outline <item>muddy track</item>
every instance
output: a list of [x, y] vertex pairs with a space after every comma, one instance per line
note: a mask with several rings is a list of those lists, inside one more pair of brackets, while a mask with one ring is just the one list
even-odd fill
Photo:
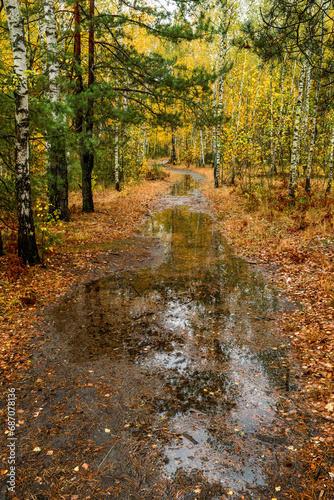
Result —
[[298, 396], [298, 368], [288, 344], [276, 326], [276, 318], [289, 306], [279, 292], [245, 261], [236, 256], [217, 231], [207, 203], [200, 190], [201, 175], [179, 171], [185, 175], [161, 201], [157, 212], [149, 215], [140, 237], [151, 254], [150, 263], [130, 270], [116, 270], [113, 274], [80, 286], [46, 314], [43, 344], [35, 354], [28, 374], [18, 394], [18, 407], [25, 410], [20, 417], [23, 424], [18, 428], [16, 498], [20, 500], [97, 499], [193, 500], [290, 498], [291, 489], [303, 490], [298, 462], [298, 452], [312, 435], [307, 414], [296, 409], [294, 401]]

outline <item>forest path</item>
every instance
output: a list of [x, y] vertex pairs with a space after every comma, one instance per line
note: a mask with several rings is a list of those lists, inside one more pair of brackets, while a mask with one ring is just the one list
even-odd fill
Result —
[[294, 406], [294, 396], [298, 391], [294, 375], [299, 369], [288, 346], [275, 325], [275, 321], [282, 311], [292, 307], [262, 275], [234, 254], [216, 229], [209, 207], [200, 190], [201, 175], [186, 171], [182, 179], [174, 185], [170, 194], [162, 197], [158, 211], [149, 216], [140, 237], [160, 248], [160, 255], [150, 267], [125, 271], [82, 285], [48, 313], [48, 336], [42, 349], [34, 357], [31, 370], [19, 404], [25, 408], [25, 424], [20, 436], [18, 466], [20, 472], [17, 487], [19, 499], [111, 499], [189, 500], [289, 498], [291, 488], [297, 487], [303, 472], [298, 469], [298, 451], [309, 436], [308, 417]]

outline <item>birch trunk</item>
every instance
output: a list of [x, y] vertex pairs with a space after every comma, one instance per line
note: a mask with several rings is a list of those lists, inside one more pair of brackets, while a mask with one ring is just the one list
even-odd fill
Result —
[[[118, 118], [116, 118], [115, 129], [115, 167], [114, 171], [115, 177], [115, 187], [117, 191], [120, 191], [119, 172], [119, 122]], [[117, 100], [116, 102], [116, 107], [117, 105]]]
[[[212, 165], [215, 170], [216, 167], [216, 161], [217, 141], [217, 128], [215, 124], [213, 128], [212, 141]], [[213, 114], [215, 119], [217, 115], [216, 107], [217, 109], [217, 98], [218, 82], [215, 82], [213, 89]]]
[[301, 134], [302, 140], [305, 140], [305, 150], [307, 146], [307, 132], [308, 128], [309, 112], [309, 102], [310, 98], [311, 82], [311, 67], [308, 63], [308, 66], [306, 72], [306, 77], [305, 95], [304, 104], [303, 119], [302, 130]]
[[284, 82], [285, 76], [285, 72], [287, 57], [287, 50], [286, 50], [282, 67], [281, 76], [281, 97], [280, 110], [278, 127], [275, 142], [273, 148], [272, 158], [272, 162], [270, 171], [272, 175], [277, 174], [276, 159], [279, 142], [282, 130], [283, 120], [284, 101], [285, 93]]
[[29, 159], [29, 121], [28, 88], [26, 75], [27, 67], [27, 53], [23, 20], [20, 13], [17, 0], [4, 0], [3, 3], [7, 17], [10, 41], [13, 55], [14, 67], [14, 72], [17, 78], [17, 84], [14, 92], [15, 102], [15, 160], [16, 190], [18, 217], [18, 254], [22, 259], [25, 264], [27, 262], [32, 265], [40, 262], [35, 236], [34, 221], [31, 200], [31, 193]]
[[204, 167], [205, 165], [204, 145], [203, 136], [203, 132], [204, 131], [200, 130], [200, 160], [199, 165], [200, 167]]
[[330, 150], [329, 170], [328, 178], [328, 182], [326, 190], [326, 195], [330, 193], [332, 184], [333, 176], [334, 153], [334, 123], [332, 126], [331, 149]]
[[303, 89], [304, 85], [305, 75], [305, 62], [304, 64], [299, 79], [297, 100], [296, 107], [294, 129], [291, 157], [290, 175], [289, 194], [290, 199], [294, 200], [295, 198], [296, 180], [298, 164], [298, 159], [299, 157], [298, 152], [300, 141], [300, 120], [302, 108]]
[[[240, 98], [239, 99], [238, 110], [236, 128], [235, 137], [235, 141], [237, 138], [240, 125], [241, 109], [242, 100], [244, 84], [245, 71], [246, 63], [246, 51], [245, 53], [243, 68], [242, 79], [241, 81], [239, 93]], [[235, 154], [233, 149], [232, 170], [231, 184], [233, 185], [235, 181]]]
[[[217, 113], [218, 123], [216, 129], [216, 149], [214, 171], [215, 187], [218, 188], [220, 184], [220, 179], [223, 174], [223, 169], [221, 169], [221, 149], [219, 141], [220, 141], [222, 128], [221, 122], [222, 118], [222, 111], [224, 90], [225, 76], [221, 75], [219, 79], [218, 88], [218, 96]], [[225, 39], [226, 38], [222, 37], [221, 52], [220, 61], [221, 59], [221, 68], [224, 60], [225, 46]]]
[[172, 165], [176, 165], [177, 163], [176, 151], [175, 146], [175, 131], [176, 130], [172, 129], [171, 147], [171, 157], [170, 162]]
[[63, 116], [59, 109], [59, 105], [61, 102], [61, 92], [59, 80], [60, 71], [58, 45], [57, 38], [54, 0], [44, 0], [45, 35], [46, 43], [48, 53], [48, 61], [47, 61], [49, 81], [49, 97], [52, 108], [52, 124], [50, 128], [50, 135], [48, 180], [49, 188], [50, 211], [59, 210], [61, 219], [66, 220], [70, 220], [70, 214], [68, 206], [68, 181], [66, 151], [65, 134], [65, 121]]
[[[225, 76], [223, 73], [219, 78], [218, 87], [218, 95], [217, 116], [218, 122], [217, 126], [216, 141], [216, 151], [215, 158], [214, 171], [215, 187], [218, 188], [220, 184], [220, 178], [223, 179], [223, 168], [221, 168], [221, 148], [219, 142], [221, 137], [222, 125], [222, 113], [224, 92]], [[224, 65], [226, 61], [227, 48], [226, 33], [221, 35], [221, 42], [219, 60], [219, 69], [222, 70]]]
[[[42, 73], [44, 77], [47, 75], [47, 64], [46, 55], [45, 36], [44, 13], [44, 8], [42, 7], [39, 13], [38, 28], [40, 44], [41, 56], [41, 61]], [[50, 144], [47, 138], [48, 134], [47, 128], [45, 126], [45, 135], [46, 139], [45, 140], [46, 162], [46, 171], [49, 172], [50, 166], [49, 162], [49, 158]], [[48, 101], [49, 99], [49, 93], [45, 92]]]
[[324, 20], [323, 18], [322, 35], [321, 42], [320, 55], [318, 75], [316, 87], [316, 93], [315, 97], [313, 114], [312, 125], [309, 150], [307, 166], [306, 172], [306, 176], [305, 191], [309, 193], [310, 191], [310, 184], [312, 165], [316, 134], [316, 129], [318, 110], [319, 99], [321, 83], [322, 75], [323, 50], [324, 40]]

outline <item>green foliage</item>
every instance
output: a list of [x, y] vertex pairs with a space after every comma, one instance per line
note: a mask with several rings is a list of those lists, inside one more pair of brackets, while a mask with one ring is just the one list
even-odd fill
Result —
[[36, 236], [40, 251], [41, 261], [42, 265], [45, 265], [53, 251], [54, 244], [61, 245], [62, 234], [58, 231], [54, 231], [64, 226], [60, 219], [60, 211], [56, 210], [50, 213], [48, 204], [44, 203], [38, 202], [36, 206], [35, 221]]

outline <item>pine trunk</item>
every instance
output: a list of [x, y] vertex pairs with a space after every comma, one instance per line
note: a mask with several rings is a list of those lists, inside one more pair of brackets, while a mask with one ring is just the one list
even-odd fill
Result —
[[80, 101], [80, 97], [83, 91], [83, 84], [81, 64], [81, 30], [80, 7], [78, 1], [74, 5], [74, 19], [75, 23], [74, 44], [74, 67], [76, 83], [76, 87], [75, 92], [77, 97], [76, 108], [76, 113], [74, 121], [75, 130], [78, 136], [81, 169], [83, 170], [83, 139], [82, 135], [83, 131], [83, 117], [82, 106]]
[[44, 0], [45, 33], [46, 43], [48, 53], [49, 96], [50, 102], [53, 106], [52, 113], [52, 124], [50, 132], [49, 147], [48, 177], [49, 187], [50, 213], [58, 209], [61, 219], [66, 220], [70, 220], [70, 214], [68, 206], [68, 181], [65, 133], [64, 129], [65, 121], [59, 110], [59, 105], [61, 102], [61, 92], [59, 80], [60, 71], [58, 45], [57, 38], [54, 0]]
[[26, 75], [27, 69], [27, 55], [23, 20], [20, 13], [17, 0], [4, 0], [4, 5], [6, 13], [14, 63], [14, 72], [17, 78], [17, 82], [14, 94], [15, 100], [15, 158], [16, 190], [18, 217], [18, 254], [22, 259], [24, 263], [28, 263], [32, 265], [40, 262], [35, 236], [34, 221], [31, 200], [30, 171], [29, 162], [29, 121], [28, 88]]
[[300, 75], [298, 87], [298, 94], [297, 98], [296, 107], [294, 129], [291, 157], [290, 175], [289, 194], [290, 199], [294, 201], [295, 197], [296, 181], [299, 155], [298, 153], [300, 142], [300, 122], [302, 107], [303, 90], [305, 77], [305, 64], [304, 64]]
[[[86, 130], [87, 142], [84, 154], [82, 160], [82, 193], [83, 201], [82, 210], [85, 212], [94, 212], [94, 208], [92, 188], [92, 174], [94, 166], [94, 154], [92, 149], [92, 145], [94, 121], [94, 100], [89, 98], [88, 109], [86, 116]], [[94, 72], [94, 55], [95, 51], [94, 28], [94, 23], [93, 19], [95, 7], [95, 0], [90, 0], [89, 17], [89, 27], [88, 48], [89, 52], [88, 59], [88, 88], [92, 87], [95, 81]]]

